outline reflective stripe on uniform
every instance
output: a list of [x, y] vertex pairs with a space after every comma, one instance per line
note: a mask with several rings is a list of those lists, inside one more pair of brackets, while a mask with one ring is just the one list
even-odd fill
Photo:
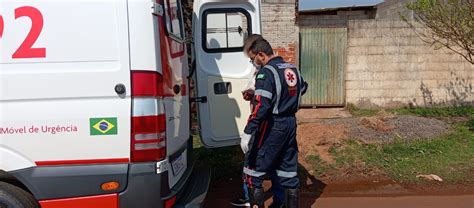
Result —
[[276, 93], [276, 102], [273, 110], [273, 114], [279, 114], [279, 104], [281, 96], [281, 92], [282, 88], [280, 78], [278, 72], [274, 67], [270, 65], [267, 65], [263, 68], [266, 68], [270, 70], [273, 73], [275, 81]]
[[259, 177], [261, 177], [265, 175], [267, 173], [261, 172], [260, 172], [246, 168], [245, 166], [243, 169], [243, 171], [244, 173], [250, 176]]
[[297, 176], [297, 172], [289, 172], [278, 170], [276, 170], [277, 176], [287, 178], [292, 178]]
[[297, 108], [299, 109], [301, 101], [302, 95], [304, 84], [303, 82], [302, 84], [302, 80], [301, 71], [296, 70], [299, 72], [297, 73], [299, 80], [300, 90], [298, 99], [298, 103]]
[[272, 99], [273, 95], [271, 92], [264, 90], [260, 89], [255, 91], [255, 95], [259, 95], [263, 97], [265, 97], [269, 99]]

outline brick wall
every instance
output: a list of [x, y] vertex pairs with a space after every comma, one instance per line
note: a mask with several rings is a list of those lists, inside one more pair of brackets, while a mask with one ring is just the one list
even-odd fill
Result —
[[299, 36], [299, 31], [298, 27], [295, 23], [296, 19], [296, 6], [297, 2], [294, 0], [262, 0], [262, 34], [272, 45], [276, 54], [285, 58], [288, 62], [296, 64], [298, 59], [297, 52], [297, 48]]
[[457, 55], [445, 49], [436, 50], [421, 41], [404, 22], [396, 20], [350, 20], [349, 26], [346, 73], [346, 101], [360, 107], [368, 108], [412, 106], [451, 106], [472, 103], [473, 99], [472, 83], [474, 74], [474, 66]]

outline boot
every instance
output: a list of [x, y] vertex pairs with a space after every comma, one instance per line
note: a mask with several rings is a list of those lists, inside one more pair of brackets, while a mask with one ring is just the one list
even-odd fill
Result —
[[285, 200], [286, 208], [298, 208], [299, 204], [298, 205], [299, 199], [299, 189], [286, 189], [285, 192]]
[[264, 206], [264, 192], [263, 188], [250, 188], [249, 191], [249, 195], [251, 208], [263, 208]]

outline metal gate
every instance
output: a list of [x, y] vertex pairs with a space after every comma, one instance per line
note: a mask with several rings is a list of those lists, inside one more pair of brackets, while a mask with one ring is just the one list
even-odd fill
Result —
[[347, 32], [347, 28], [316, 28], [300, 27], [300, 67], [303, 76], [309, 85], [308, 93], [302, 97], [302, 106], [312, 107], [317, 106], [344, 106], [345, 102], [345, 86], [344, 71], [346, 60]]

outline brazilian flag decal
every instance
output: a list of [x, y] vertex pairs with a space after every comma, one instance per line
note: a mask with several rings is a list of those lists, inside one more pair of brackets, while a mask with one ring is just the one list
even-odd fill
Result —
[[118, 130], [117, 119], [118, 118], [90, 118], [90, 135], [117, 135]]

